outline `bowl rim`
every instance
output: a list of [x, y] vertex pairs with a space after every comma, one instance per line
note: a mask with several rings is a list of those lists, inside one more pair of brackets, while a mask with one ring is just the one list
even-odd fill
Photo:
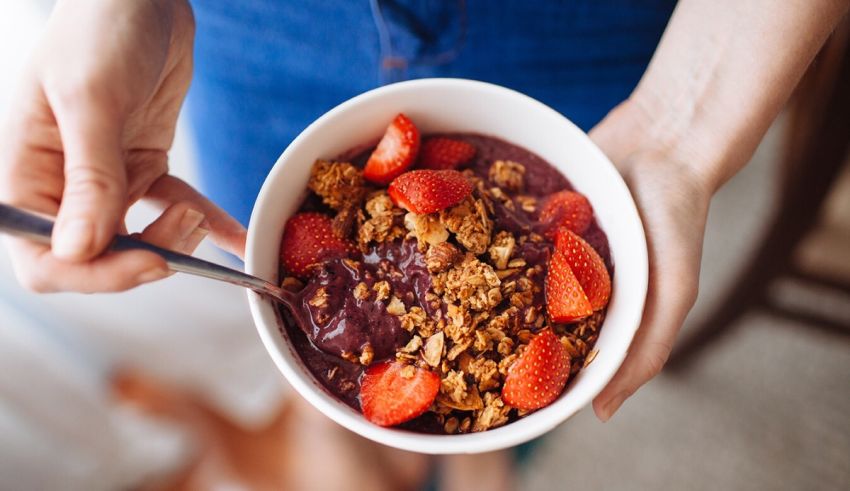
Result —
[[[626, 356], [628, 349], [611, 354], [616, 360], [610, 373], [600, 378], [590, 399], [563, 414], [552, 413], [561, 400], [526, 417], [507, 425], [482, 432], [452, 435], [435, 435], [382, 427], [369, 422], [359, 412], [342, 410], [336, 398], [318, 385], [317, 381], [307, 380], [300, 369], [289, 361], [278, 344], [281, 340], [297, 356], [294, 349], [279, 331], [278, 321], [271, 323], [266, 321], [266, 311], [271, 302], [249, 289], [247, 295], [252, 318], [262, 342], [273, 361], [292, 387], [314, 407], [340, 425], [364, 437], [382, 444], [414, 452], [437, 454], [486, 452], [511, 447], [541, 436], [556, 427], [587, 406], [616, 373]], [[272, 184], [278, 181], [289, 156], [306, 140], [329, 121], [357, 106], [385, 97], [393, 93], [423, 88], [468, 89], [517, 98], [541, 111], [550, 113], [580, 134], [587, 148], [604, 165], [599, 169], [611, 180], [610, 185], [620, 187], [627, 197], [625, 209], [618, 212], [628, 213], [637, 225], [635, 232], [631, 261], [637, 261], [634, 273], [638, 291], [629, 292], [640, 297], [633, 312], [628, 316], [629, 334], [626, 346], [630, 345], [641, 321], [648, 287], [648, 257], [645, 233], [633, 196], [619, 173], [610, 161], [585, 133], [566, 117], [540, 101], [512, 89], [486, 82], [456, 78], [428, 78], [400, 82], [372, 89], [343, 102], [322, 115], [301, 132], [281, 154], [268, 174], [255, 201], [249, 224], [245, 258], [245, 269], [248, 274], [257, 274], [255, 251], [263, 236], [258, 230], [261, 210], [273, 195]], [[550, 418], [541, 417], [545, 412]]]

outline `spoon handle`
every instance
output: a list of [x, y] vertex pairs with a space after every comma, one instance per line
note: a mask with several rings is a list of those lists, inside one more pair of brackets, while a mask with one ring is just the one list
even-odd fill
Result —
[[[112, 251], [143, 250], [153, 253], [163, 258], [171, 270], [234, 284], [277, 297], [281, 297], [283, 291], [274, 284], [251, 275], [188, 255], [165, 249], [125, 235], [117, 235], [108, 249]], [[50, 244], [54, 221], [0, 202], [0, 231], [45, 244]]]

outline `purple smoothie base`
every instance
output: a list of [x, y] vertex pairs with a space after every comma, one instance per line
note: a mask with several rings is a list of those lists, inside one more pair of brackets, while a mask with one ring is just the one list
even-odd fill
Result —
[[[343, 351], [358, 353], [368, 341], [375, 351], [374, 361], [393, 358], [396, 350], [406, 344], [410, 336], [401, 326], [398, 317], [387, 313], [384, 302], [356, 300], [351, 292], [361, 280], [370, 287], [378, 281], [386, 280], [408, 310], [413, 306], [421, 306], [430, 316], [432, 309], [424, 297], [431, 285], [430, 275], [425, 267], [423, 254], [419, 252], [414, 239], [401, 240], [373, 245], [368, 253], [354, 257], [358, 265], [335, 259], [327, 262], [298, 295], [298, 301], [302, 307], [299, 317], [302, 325], [311, 326], [311, 332], [303, 332], [286, 309], [279, 308], [286, 332], [306, 367], [329, 393], [360, 412], [359, 389], [364, 367], [338, 357]], [[550, 164], [528, 150], [500, 139], [482, 135], [461, 133], [440, 135], [468, 142], [477, 148], [476, 158], [464, 166], [486, 181], [490, 166], [494, 160], [510, 160], [524, 164], [526, 169], [523, 195], [541, 199], [557, 191], [574, 189], [568, 180]], [[517, 235], [541, 230], [546, 225], [538, 223], [536, 213], [525, 213], [518, 205], [514, 212], [495, 202], [494, 231], [507, 230]], [[529, 268], [541, 263], [545, 269], [553, 246], [550, 242], [537, 243], [527, 242], [518, 248], [517, 256], [525, 259]], [[582, 236], [602, 257], [613, 278], [613, 270], [607, 238], [594, 219], [590, 227]], [[430, 433], [444, 433], [432, 412], [428, 412], [418, 418], [403, 424], [401, 428]], [[334, 313], [324, 319], [318, 309], [308, 303], [319, 287], [326, 287], [329, 307], [323, 311]], [[316, 196], [311, 194], [300, 207], [299, 212], [316, 211], [331, 213]], [[371, 152], [366, 150], [350, 160], [361, 167]], [[542, 292], [535, 296], [535, 305], [542, 305], [544, 301]]]

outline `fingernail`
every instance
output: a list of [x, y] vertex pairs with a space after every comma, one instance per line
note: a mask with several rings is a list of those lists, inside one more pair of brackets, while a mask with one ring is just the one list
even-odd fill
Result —
[[169, 270], [160, 268], [156, 268], [149, 270], [142, 273], [136, 278], [137, 283], [141, 284], [145, 283], [149, 283], [155, 281], [166, 278], [170, 274]]
[[88, 221], [81, 219], [75, 219], [67, 222], [61, 222], [57, 227], [52, 244], [52, 251], [54, 255], [58, 257], [71, 259], [83, 256], [88, 253], [93, 241], [94, 230], [92, 224]]
[[189, 239], [199, 226], [205, 219], [205, 215], [197, 210], [191, 209], [187, 209], [182, 218], [178, 226], [178, 233], [180, 241], [185, 241]]
[[207, 236], [209, 232], [208, 230], [200, 227], [197, 227], [190, 235], [182, 244], [180, 248], [183, 252], [188, 254], [194, 251], [203, 240]]
[[622, 391], [613, 397], [606, 405], [603, 411], [602, 418], [603, 421], [606, 422], [614, 415], [619, 408], [629, 396], [628, 391]]

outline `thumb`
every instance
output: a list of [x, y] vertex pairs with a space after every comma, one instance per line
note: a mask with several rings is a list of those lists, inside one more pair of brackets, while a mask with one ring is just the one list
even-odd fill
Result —
[[58, 258], [75, 261], [86, 261], [100, 254], [110, 242], [116, 232], [125, 212], [127, 179], [121, 149], [121, 127], [120, 118], [110, 115], [108, 110], [99, 109], [98, 105], [77, 100], [56, 113], [64, 151], [64, 189], [52, 240], [53, 253]]

